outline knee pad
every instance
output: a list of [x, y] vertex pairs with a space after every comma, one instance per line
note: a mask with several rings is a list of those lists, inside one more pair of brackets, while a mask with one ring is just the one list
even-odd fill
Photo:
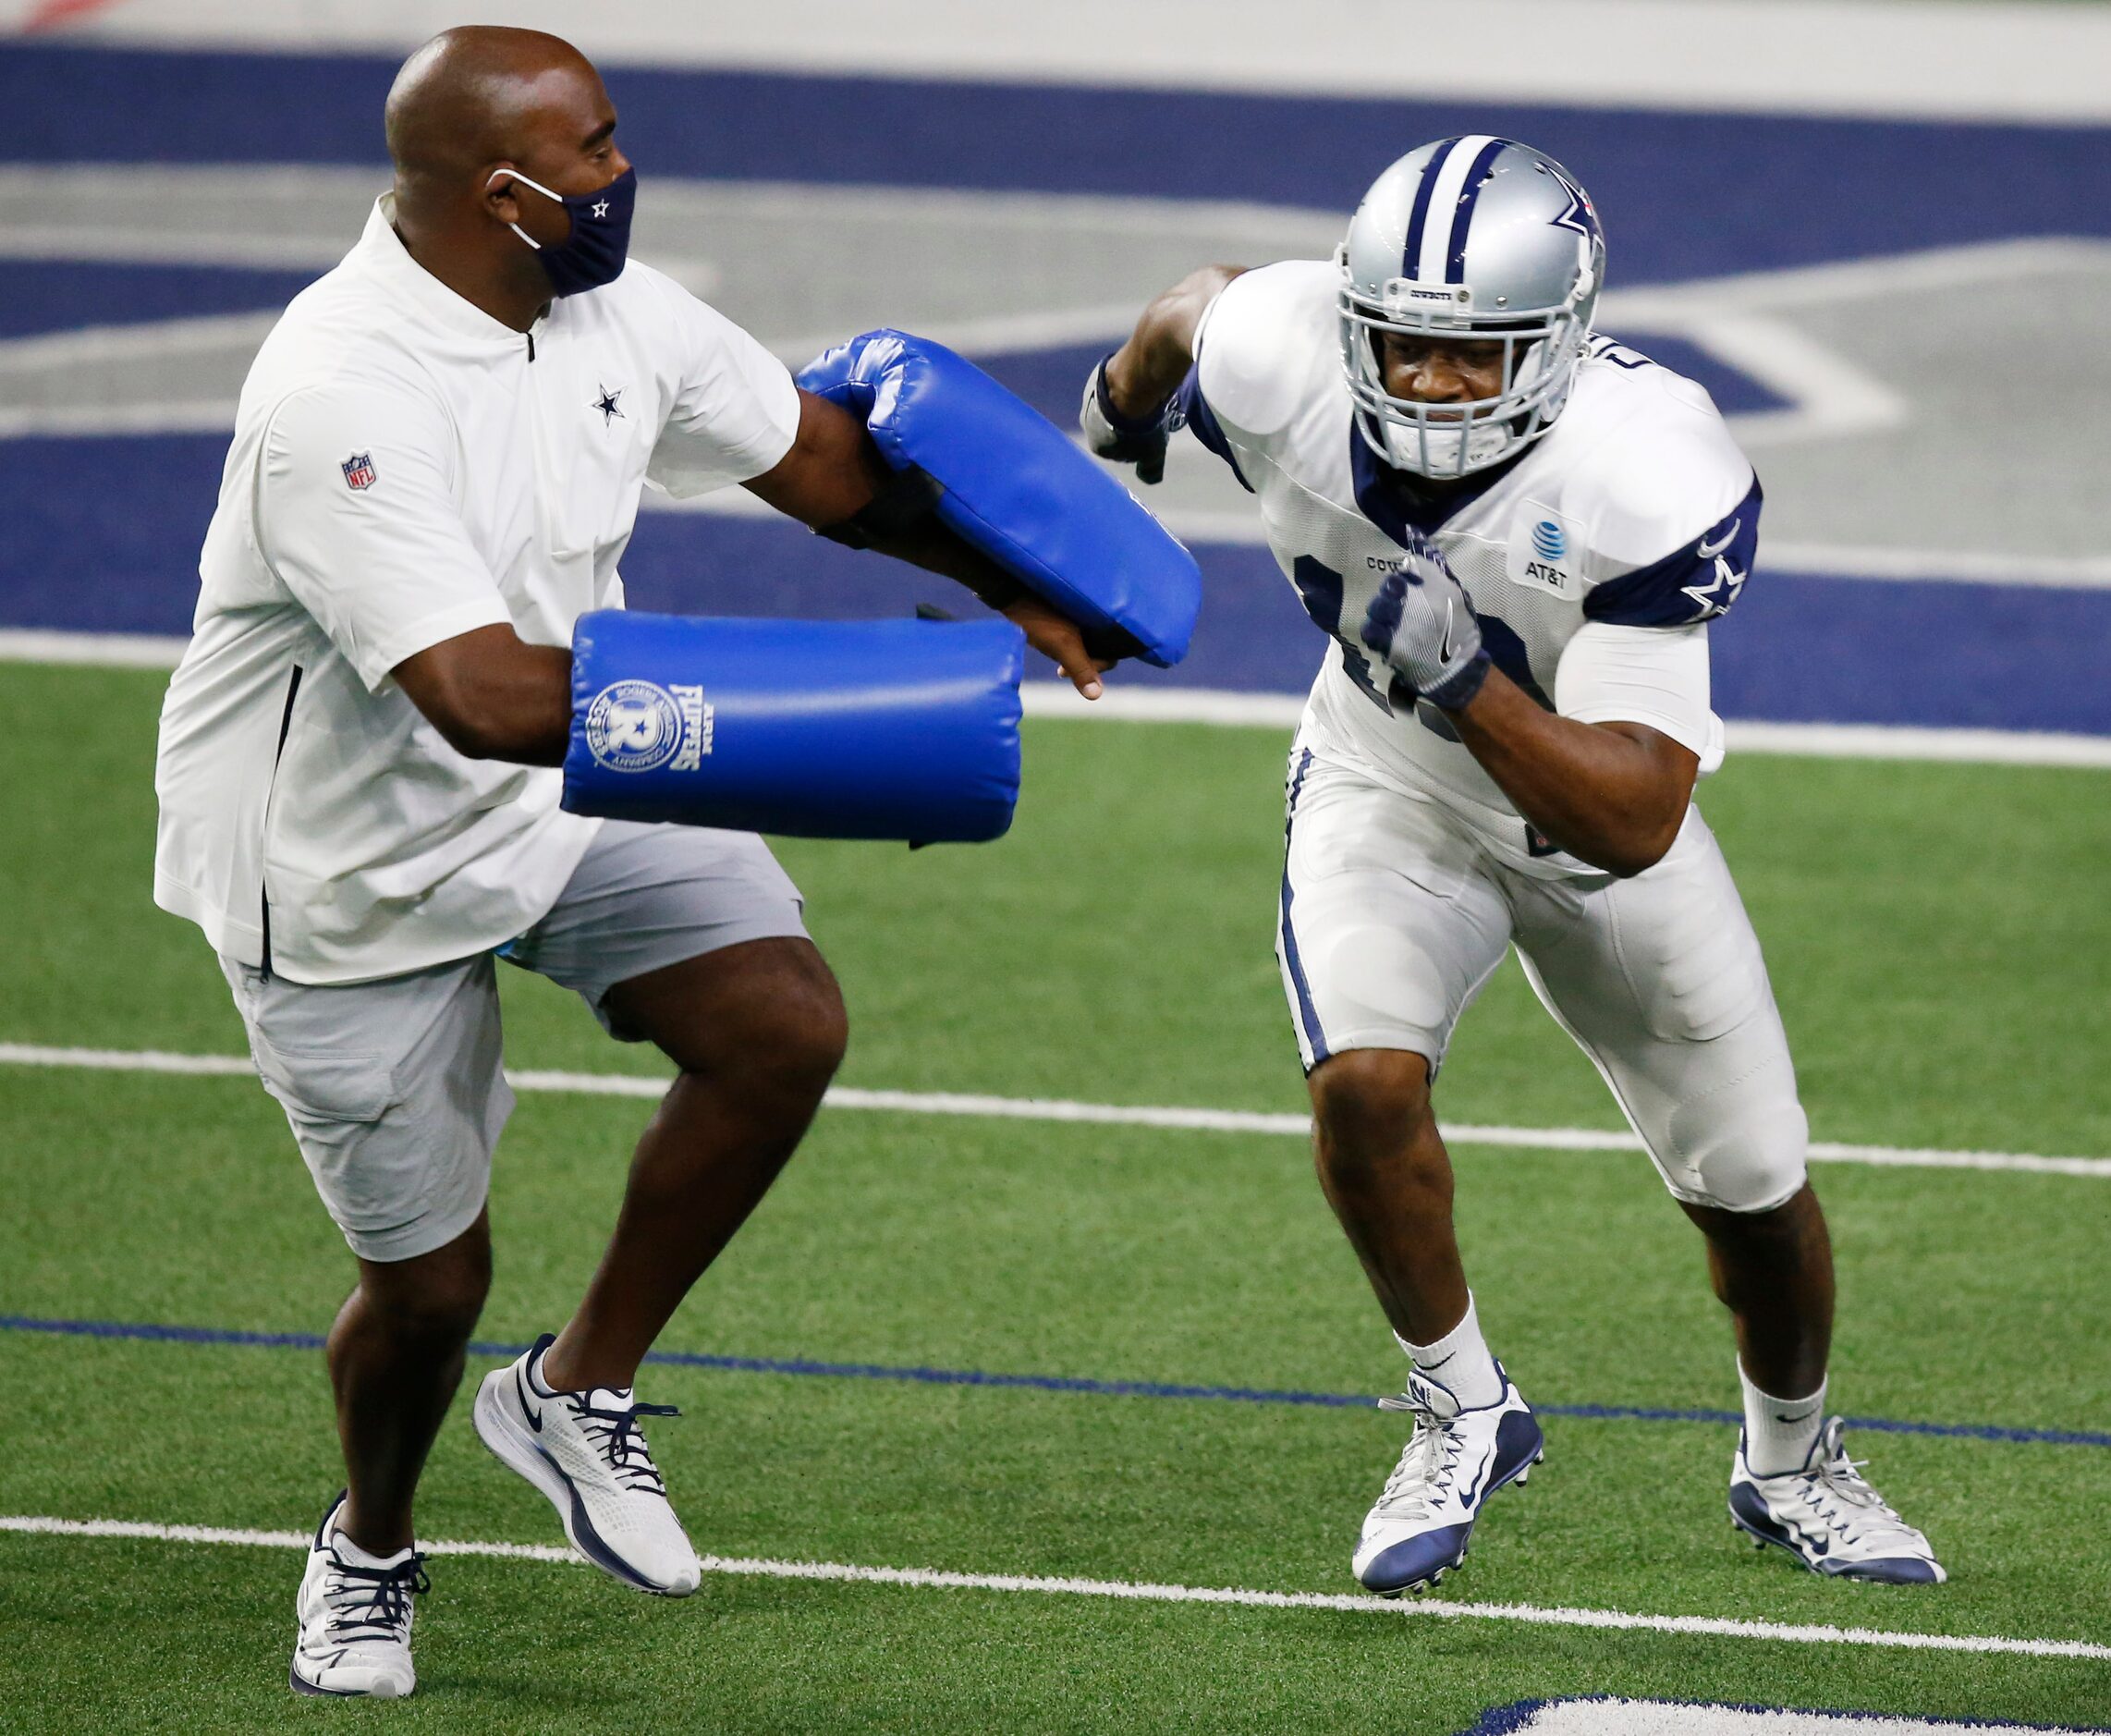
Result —
[[1785, 1057], [1766, 1061], [1744, 1077], [1675, 1106], [1668, 1119], [1669, 1152], [1658, 1160], [1674, 1195], [1686, 1203], [1739, 1212], [1769, 1211], [1799, 1192], [1807, 1176], [1808, 1123], [1795, 1089], [1794, 1072]]

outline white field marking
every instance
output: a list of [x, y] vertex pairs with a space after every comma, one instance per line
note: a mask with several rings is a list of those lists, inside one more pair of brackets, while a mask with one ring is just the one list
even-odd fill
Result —
[[1730, 720], [1725, 724], [1729, 752], [1827, 757], [2009, 764], [2094, 769], [2111, 768], [2111, 738], [2042, 732], [1880, 726], [1803, 724]]
[[174, 669], [189, 642], [186, 636], [79, 632], [18, 629], [0, 630], [0, 663], [9, 662], [104, 667]]
[[[2094, 7], [1822, 0], [1719, 0], [1702, 7], [1672, 0], [1595, 0], [1581, 29], [1573, 0], [1483, 0], [1470, 9], [1418, 5], [1398, 16], [1397, 36], [1412, 53], [1373, 52], [1371, 12], [1352, 0], [1312, 0], [1289, 8], [1274, 0], [1068, 0], [1061, 7], [988, 9], [952, 0], [805, 0], [791, 7], [668, 6], [653, 0], [603, 0], [587, 9], [565, 0], [512, 0], [508, 22], [567, 32], [600, 61], [975, 79], [1480, 100], [1708, 111], [1861, 114], [2091, 122], [2111, 117], [2111, 100], [2095, 70], [2111, 62], [2111, 31]], [[364, 0], [364, 4], [257, 6], [246, 0], [132, 0], [63, 22], [67, 37], [177, 45], [226, 43], [342, 52], [356, 47], [406, 50], [458, 18], [444, 0]], [[0, 29], [35, 13], [34, 0], [0, 0]], [[1493, 56], [1490, 42], [1552, 44], [1551, 51]]]
[[[977, 1094], [906, 1092], [832, 1086], [824, 1101], [832, 1109], [1259, 1134], [1306, 1138], [1311, 1131], [1309, 1115], [1168, 1106], [1129, 1106]], [[1812, 1160], [1888, 1167], [1976, 1169], [2111, 1179], [2111, 1158], [1856, 1144], [1813, 1141], [1808, 1150]], [[0, 1043], [0, 1065], [204, 1076], [248, 1076], [254, 1069], [247, 1057], [97, 1049]], [[1646, 1148], [1633, 1131], [1444, 1123], [1441, 1130], [1447, 1140], [1464, 1145], [1580, 1152], [1641, 1152]], [[524, 1092], [658, 1099], [671, 1082], [652, 1075], [526, 1070], [506, 1073], [514, 1088]]]
[[[1812, 757], [2014, 764], [2090, 769], [2111, 768], [2111, 738], [2031, 732], [1730, 720], [1726, 726], [1730, 751]], [[1222, 690], [1109, 686], [1099, 702], [1085, 702], [1065, 682], [1027, 682], [1020, 687], [1025, 715], [1077, 720], [1198, 724], [1294, 731], [1306, 703], [1302, 695]], [[177, 636], [81, 633], [32, 630], [0, 630], [0, 661], [104, 667], [175, 668], [189, 641]]]
[[[132, 324], [90, 325], [8, 339], [1, 354], [10, 366], [31, 364], [57, 370], [96, 362], [155, 362], [177, 356], [214, 353], [236, 345], [259, 346], [280, 317], [278, 310], [177, 317]], [[232, 426], [232, 402], [226, 425]]]
[[[1725, 724], [1730, 752], [1815, 757], [1995, 764], [2093, 769], [2111, 768], [2111, 738], [2044, 732], [1920, 727], [1909, 726], [1807, 724], [1731, 719]], [[1120, 685], [1119, 671], [1098, 702], [1086, 702], [1065, 682], [1028, 682], [1020, 687], [1025, 713], [1029, 717], [1198, 724], [1266, 728], [1287, 734], [1294, 731], [1305, 707], [1305, 696], [1255, 691]], [[0, 655], [5, 655], [5, 635], [0, 635]]]
[[[1757, 563], [1762, 578], [1777, 570], [1804, 576], [1923, 583], [1962, 583], [2055, 589], [2111, 589], [2111, 557], [1979, 550], [1897, 548], [1878, 545], [1764, 540]], [[1153, 506], [1153, 517], [1188, 545], [1267, 546], [1257, 514], [1242, 507]], [[761, 516], [769, 511], [742, 490], [729, 490], [679, 504], [648, 493], [647, 507]], [[726, 498], [732, 494], [742, 495], [740, 502]]]
[[1757, 448], [1800, 444], [1813, 439], [1867, 434], [1906, 425], [1912, 412], [1908, 400], [1860, 364], [1777, 313], [1697, 308], [1685, 325], [1685, 334], [1713, 356], [1788, 402], [1779, 409], [1738, 413], [1725, 418], [1742, 447]]
[[[1760, 1708], [1735, 1705], [1589, 1697], [1545, 1702], [1522, 1714], [1522, 1722], [1502, 1724], [1520, 1736], [1958, 1736], [1958, 1720], [1852, 1711]], [[1983, 1736], [2091, 1736], [2088, 1731], [1971, 1720], [1970, 1726]]]
[[2101, 270], [2111, 258], [2111, 240], [2086, 237], [2049, 237], [1983, 241], [1609, 290], [1597, 306], [1598, 322], [1610, 328], [1632, 323], [1653, 329], [1680, 329], [1696, 306], [1776, 312], [1791, 309], [1975, 287], [2012, 287], [2020, 277], [2061, 272]]
[[[877, 1567], [845, 1563], [705, 1556], [699, 1557], [704, 1572], [789, 1580], [896, 1585], [916, 1588], [1040, 1594], [1157, 1603], [1176, 1603], [1396, 1616], [1420, 1616], [1615, 1631], [1639, 1631], [1789, 1643], [2066, 1658], [2111, 1659], [2111, 1646], [2081, 1641], [1940, 1634], [1691, 1616], [1662, 1616], [1611, 1610], [1424, 1598], [1390, 1601], [1369, 1595], [1274, 1592], [1240, 1588]], [[0, 1516], [0, 1533], [127, 1538], [214, 1545], [306, 1549], [308, 1534], [102, 1520], [76, 1521], [40, 1516]], [[552, 1547], [472, 1541], [441, 1541], [423, 1545], [426, 1553], [584, 1565], [571, 1551]]]
[[2051, 556], [1984, 551], [1929, 550], [1785, 542], [1767, 545], [1760, 562], [1761, 574], [1782, 572], [1818, 577], [1941, 583], [1958, 583], [2057, 589], [2111, 589], [2111, 556]]

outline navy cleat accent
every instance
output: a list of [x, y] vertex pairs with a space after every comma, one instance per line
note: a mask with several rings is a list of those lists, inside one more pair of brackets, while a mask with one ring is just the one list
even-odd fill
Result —
[[409, 1646], [414, 1598], [429, 1589], [422, 1554], [408, 1547], [386, 1559], [369, 1556], [336, 1529], [347, 1497], [342, 1491], [327, 1509], [310, 1549], [297, 1601], [299, 1630], [288, 1679], [292, 1690], [311, 1696], [398, 1698], [415, 1692], [416, 1677]]
[[1463, 1410], [1448, 1388], [1419, 1370], [1412, 1375], [1405, 1396], [1381, 1400], [1382, 1408], [1409, 1412], [1416, 1426], [1377, 1502], [1367, 1515], [1352, 1567], [1364, 1588], [1388, 1597], [1434, 1585], [1468, 1556], [1473, 1528], [1489, 1496], [1513, 1483], [1522, 1485], [1544, 1456], [1544, 1435], [1534, 1416], [1498, 1364], [1503, 1395], [1491, 1405]]
[[477, 1432], [492, 1453], [540, 1490], [555, 1509], [570, 1543], [586, 1559], [633, 1589], [662, 1595], [688, 1596], [700, 1583], [701, 1565], [667, 1500], [665, 1486], [638, 1423], [641, 1417], [678, 1415], [673, 1408], [637, 1403], [631, 1389], [552, 1390], [540, 1378], [541, 1359], [555, 1339], [545, 1333], [520, 1359], [489, 1373], [480, 1387], [472, 1414]]
[[1947, 1578], [1925, 1536], [1905, 1522], [1861, 1474], [1861, 1462], [1849, 1458], [1842, 1443], [1843, 1419], [1836, 1416], [1827, 1420], [1804, 1465], [1790, 1473], [1761, 1477], [1749, 1467], [1742, 1431], [1733, 1463], [1728, 1509], [1733, 1525], [1754, 1540], [1755, 1547], [1780, 1547], [1812, 1571], [1827, 1576], [1896, 1584], [1941, 1583]]

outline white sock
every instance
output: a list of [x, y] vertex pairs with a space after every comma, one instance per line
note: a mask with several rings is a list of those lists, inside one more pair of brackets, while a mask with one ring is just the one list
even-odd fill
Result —
[[1743, 1396], [1746, 1462], [1755, 1475], [1779, 1475], [1801, 1470], [1823, 1430], [1826, 1382], [1807, 1397], [1783, 1400], [1758, 1388], [1746, 1374], [1739, 1360], [1738, 1367]]
[[331, 1528], [331, 1538], [339, 1558], [350, 1565], [370, 1569], [383, 1569], [394, 1567], [408, 1558], [412, 1550], [408, 1547], [389, 1556], [375, 1556], [358, 1546], [333, 1518]]
[[1419, 1370], [1455, 1394], [1462, 1409], [1480, 1409], [1501, 1400], [1505, 1384], [1483, 1338], [1470, 1291], [1466, 1311], [1460, 1322], [1446, 1335], [1431, 1345], [1416, 1345], [1396, 1335], [1396, 1339]]

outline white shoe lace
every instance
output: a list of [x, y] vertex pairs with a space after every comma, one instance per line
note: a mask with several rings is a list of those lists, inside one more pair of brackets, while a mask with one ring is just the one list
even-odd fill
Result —
[[1449, 1421], [1429, 1409], [1411, 1393], [1379, 1399], [1381, 1410], [1408, 1412], [1415, 1417], [1415, 1427], [1376, 1504], [1383, 1510], [1409, 1517], [1427, 1516], [1434, 1500], [1440, 1498], [1454, 1476], [1464, 1444], [1458, 1431], [1449, 1425]]
[[1818, 1462], [1813, 1472], [1794, 1473], [1802, 1484], [1801, 1498], [1825, 1526], [1848, 1544], [1859, 1547], [1876, 1536], [1895, 1535], [1919, 1551], [1926, 1548], [1925, 1539], [1888, 1505], [1861, 1473], [1867, 1461], [1849, 1459], [1843, 1445], [1844, 1419], [1836, 1416], [1827, 1420], [1819, 1442]]
[[637, 1426], [637, 1418], [647, 1415], [674, 1417], [680, 1414], [677, 1407], [633, 1403], [619, 1409], [597, 1409], [591, 1403], [592, 1392], [561, 1394], [567, 1407], [617, 1485], [628, 1491], [665, 1496], [665, 1483], [653, 1460], [643, 1434]]

